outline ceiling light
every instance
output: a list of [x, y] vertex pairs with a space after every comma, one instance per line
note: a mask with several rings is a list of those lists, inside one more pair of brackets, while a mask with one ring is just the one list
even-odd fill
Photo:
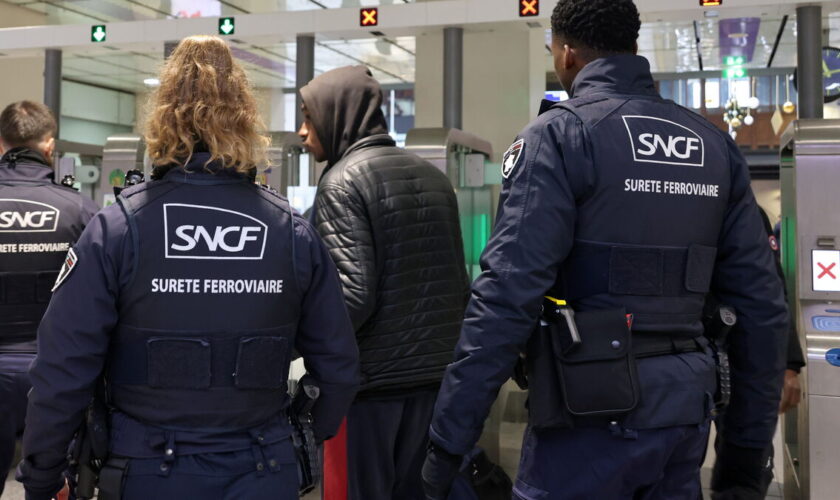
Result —
[[719, 17], [719, 12], [715, 10], [709, 10], [704, 12], [704, 16], [707, 18], [715, 18]]
[[157, 78], [147, 78], [143, 80], [144, 84], [149, 87], [156, 87], [160, 85], [160, 80]]

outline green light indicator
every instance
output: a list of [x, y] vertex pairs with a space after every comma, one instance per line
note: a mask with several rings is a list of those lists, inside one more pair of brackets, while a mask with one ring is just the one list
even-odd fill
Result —
[[742, 67], [735, 67], [727, 68], [723, 73], [724, 77], [729, 79], [736, 78], [743, 78], [747, 76], [746, 70]]
[[219, 18], [218, 32], [222, 35], [231, 35], [235, 33], [235, 22], [234, 17], [225, 17], [223, 18]]
[[106, 39], [106, 25], [95, 25], [91, 27], [91, 41], [95, 43], [104, 42]]
[[725, 56], [723, 59], [724, 66], [723, 76], [730, 79], [735, 78], [743, 78], [747, 76], [747, 71], [742, 67], [746, 62], [746, 58], [743, 56]]

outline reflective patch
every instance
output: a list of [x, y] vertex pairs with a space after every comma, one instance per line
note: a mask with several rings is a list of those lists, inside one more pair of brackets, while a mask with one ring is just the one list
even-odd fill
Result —
[[524, 149], [524, 139], [519, 139], [511, 145], [505, 153], [504, 153], [502, 165], [502, 176], [507, 179], [516, 167]]
[[73, 249], [69, 249], [62, 266], [59, 272], [55, 283], [51, 291], [53, 292], [62, 284], [72, 271], [75, 267], [78, 261], [77, 257]]
[[771, 249], [776, 253], [779, 249], [778, 241], [774, 235], [770, 235], [769, 238], [769, 242]]

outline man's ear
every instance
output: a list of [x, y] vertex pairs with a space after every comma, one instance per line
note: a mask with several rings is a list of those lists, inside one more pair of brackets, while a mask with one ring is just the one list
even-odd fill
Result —
[[564, 65], [564, 69], [568, 70], [573, 68], [577, 61], [577, 53], [575, 49], [566, 44], [564, 47], [564, 59], [563, 61]]
[[40, 147], [41, 151], [45, 157], [48, 161], [53, 156], [55, 149], [56, 142], [54, 137], [49, 137], [49, 138], [41, 142]]

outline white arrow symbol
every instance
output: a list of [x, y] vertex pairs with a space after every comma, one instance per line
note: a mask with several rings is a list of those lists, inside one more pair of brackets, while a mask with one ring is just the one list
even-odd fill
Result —
[[93, 35], [95, 41], [100, 42], [105, 39], [106, 34], [104, 28], [100, 26], [99, 26], [95, 28]]
[[230, 19], [225, 19], [220, 27], [221, 31], [225, 34], [229, 34], [234, 30], [234, 26]]

